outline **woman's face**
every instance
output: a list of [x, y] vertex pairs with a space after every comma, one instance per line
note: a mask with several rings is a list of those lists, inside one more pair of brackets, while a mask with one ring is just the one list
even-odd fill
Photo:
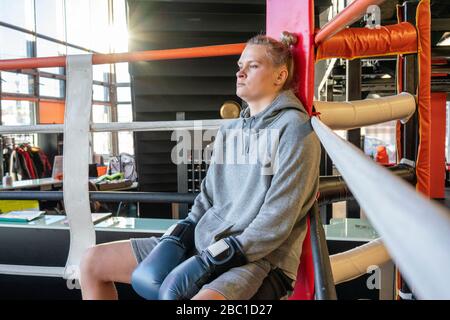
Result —
[[254, 102], [266, 97], [274, 95], [276, 92], [280, 91], [287, 76], [287, 71], [285, 66], [276, 68], [271, 61], [266, 52], [266, 47], [263, 45], [247, 45], [242, 53], [240, 58], [238, 61], [238, 70], [236, 74], [237, 79], [236, 86], [236, 95], [238, 96], [247, 102]]

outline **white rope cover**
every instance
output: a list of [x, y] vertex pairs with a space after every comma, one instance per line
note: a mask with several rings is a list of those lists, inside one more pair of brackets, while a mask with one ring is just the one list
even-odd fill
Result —
[[319, 113], [320, 120], [330, 128], [336, 130], [347, 130], [381, 123], [393, 120], [400, 120], [404, 123], [413, 115], [416, 109], [416, 101], [414, 96], [409, 93], [404, 92], [397, 95], [372, 99], [368, 99], [343, 102], [332, 102], [314, 101], [314, 110]]
[[79, 279], [79, 264], [85, 250], [96, 243], [94, 227], [92, 221], [89, 201], [88, 178], [89, 150], [89, 124], [91, 111], [92, 91], [92, 55], [87, 55], [67, 56], [67, 83], [64, 131], [63, 172], [63, 187], [64, 205], [70, 228], [70, 247], [65, 272], [65, 279]]
[[367, 273], [369, 267], [374, 265], [377, 266], [381, 266], [390, 260], [390, 257], [380, 238], [344, 252], [335, 254], [330, 256], [330, 261], [333, 275], [334, 283], [337, 284], [357, 278]]
[[449, 211], [416, 192], [414, 188], [399, 178], [393, 175], [386, 169], [372, 161], [367, 156], [354, 146], [338, 136], [317, 118], [313, 116], [311, 123], [320, 140], [356, 199], [379, 234], [389, 253], [418, 298], [423, 299], [450, 299], [450, 278], [448, 274], [450, 263], [450, 216]]

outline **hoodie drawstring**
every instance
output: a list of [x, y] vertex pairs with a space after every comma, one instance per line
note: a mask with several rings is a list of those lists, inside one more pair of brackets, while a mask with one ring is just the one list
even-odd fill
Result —
[[241, 134], [241, 140], [244, 145], [245, 148], [244, 132], [244, 128], [246, 123], [246, 119], [244, 118], [242, 123]]
[[249, 126], [248, 135], [248, 139], [246, 148], [246, 152], [248, 155], [249, 151], [249, 148], [251, 136], [251, 133], [252, 123], [255, 119], [255, 117], [251, 117], [250, 123]]

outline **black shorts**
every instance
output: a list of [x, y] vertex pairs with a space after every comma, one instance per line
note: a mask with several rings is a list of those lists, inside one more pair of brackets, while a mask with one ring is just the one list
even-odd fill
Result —
[[286, 298], [292, 294], [295, 281], [290, 278], [279, 268], [275, 268], [270, 271], [268, 275], [263, 281], [261, 286], [256, 293], [250, 300], [278, 300]]

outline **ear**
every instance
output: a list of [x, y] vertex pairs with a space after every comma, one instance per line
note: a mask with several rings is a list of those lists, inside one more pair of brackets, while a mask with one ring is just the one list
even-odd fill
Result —
[[282, 86], [285, 82], [288, 76], [288, 72], [286, 68], [282, 68], [278, 70], [277, 73], [275, 81], [275, 84], [278, 86]]

